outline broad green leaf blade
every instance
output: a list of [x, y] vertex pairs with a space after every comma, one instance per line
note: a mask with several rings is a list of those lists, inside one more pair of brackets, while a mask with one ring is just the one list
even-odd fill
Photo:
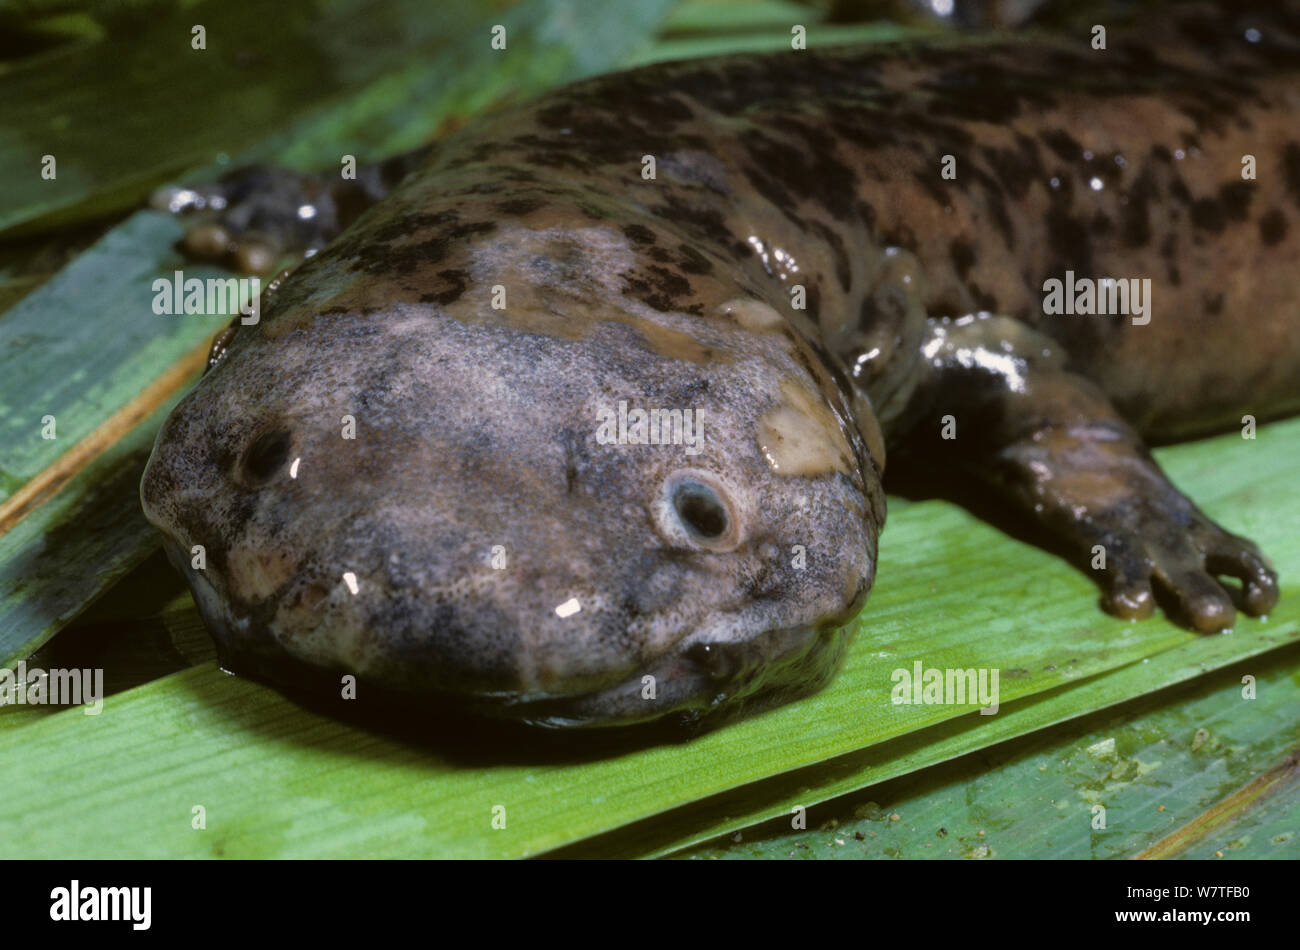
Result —
[[[1299, 651], [1293, 646], [1107, 711], [826, 803], [807, 814], [807, 831], [791, 832], [789, 816], [682, 854], [694, 858], [782, 857], [817, 858], [996, 858], [1235, 857], [1300, 858], [1300, 800], [1295, 752], [1300, 743]], [[1244, 699], [1242, 678], [1254, 677], [1255, 699]], [[1104, 808], [1104, 827], [1098, 827], [1097, 805]]]
[[[100, 43], [78, 44], [0, 73], [0, 97], [10, 112], [0, 135], [0, 173], [7, 183], [0, 209], [0, 231], [55, 226], [133, 207], [165, 178], [213, 161], [217, 155], [237, 156], [273, 139], [294, 140], [294, 123], [348, 99], [364, 98], [365, 112], [351, 118], [373, 122], [385, 110], [402, 113], [405, 134], [414, 140], [428, 139], [435, 108], [446, 108], [445, 89], [462, 95], [485, 85], [510, 95], [538, 81], [554, 83], [579, 68], [607, 68], [624, 44], [596, 51], [594, 64], [581, 44], [540, 45], [546, 23], [562, 17], [611, 22], [590, 0], [556, 0], [515, 10], [478, 8], [470, 4], [451, 4], [432, 17], [421, 0], [326, 0], [265, 4], [204, 0], [113, 25]], [[344, 152], [373, 160], [389, 142], [363, 121], [328, 136], [328, 150], [303, 154], [309, 169], [335, 165]], [[664, 3], [649, 3], [623, 14], [624, 36], [637, 43], [663, 14]], [[489, 28], [496, 23], [519, 28], [508, 51], [491, 50]], [[393, 73], [415, 64], [413, 82], [393, 84]], [[195, 49], [191, 28], [203, 25], [205, 48]], [[43, 176], [46, 155], [55, 158], [56, 178]]]
[[[1072, 684], [1055, 707], [1024, 714], [1023, 729], [1035, 729], [1119, 701], [1114, 695], [1089, 691], [1101, 673], [1126, 667], [1125, 698], [1166, 684], [1135, 660], [1188, 651], [1174, 662], [1179, 678], [1284, 644], [1300, 635], [1300, 597], [1288, 596], [1268, 621], [1241, 621], [1233, 634], [1202, 638], [1157, 619], [1129, 625], [1099, 614], [1089, 580], [1043, 552], [1014, 541], [946, 503], [926, 502], [908, 505], [887, 527], [879, 586], [857, 624], [858, 638], [846, 668], [826, 692], [679, 745], [649, 748], [586, 763], [471, 764], [436, 750], [447, 741], [431, 723], [429, 750], [404, 744], [302, 710], [263, 687], [199, 667], [111, 698], [98, 718], [71, 709], [0, 735], [0, 756], [38, 745], [43, 756], [10, 780], [0, 810], [0, 847], [51, 856], [79, 854], [86, 821], [104, 830], [96, 854], [272, 856], [376, 855], [523, 856], [557, 848], [748, 784], [867, 749], [805, 798], [807, 805], [877, 780], [868, 766], [911, 754], [915, 768], [934, 763], [920, 746], [880, 744], [946, 720], [970, 745], [945, 753], [944, 759], [1020, 733], [997, 730], [1002, 718], [1020, 714], [1012, 699]], [[1299, 502], [1291, 491], [1299, 419], [1263, 428], [1256, 443], [1233, 436], [1162, 450], [1161, 457], [1189, 491], [1231, 527], [1254, 536], [1273, 557], [1285, 581], [1300, 576], [1300, 541], [1293, 530]], [[935, 667], [995, 667], [1024, 674], [1004, 678], [1003, 710], [995, 717], [968, 716], [971, 708], [890, 705], [891, 671], [916, 659]], [[208, 834], [189, 831], [188, 808], [203, 803], [210, 816]], [[507, 831], [491, 829], [491, 806], [506, 805]]]
[[560, 853], [609, 858], [664, 856], [721, 836], [742, 832], [770, 820], [787, 822], [796, 806], [807, 808], [843, 795], [944, 763], [999, 743], [1042, 730], [1095, 711], [1123, 704], [1142, 694], [1192, 680], [1246, 657], [1262, 655], [1300, 639], [1300, 631], [1294, 623], [1289, 634], [1235, 639], [1212, 637], [1186, 642], [1142, 661], [1012, 703], [989, 721], [971, 715], [876, 744], [817, 765], [762, 781], [578, 845]]
[[747, 33], [777, 31], [789, 35], [791, 25], [822, 21], [824, 15], [822, 11], [807, 5], [783, 0], [696, 0], [678, 4], [664, 24], [663, 32], [667, 38], [683, 35], [708, 33], [739, 38]]
[[147, 557], [158, 546], [156, 535], [137, 505], [123, 504], [138, 494], [138, 484], [156, 432], [171, 404], [170, 400], [71, 479], [52, 499], [19, 521], [0, 538], [0, 669], [31, 654], [92, 600]]
[[[156, 381], [161, 374], [229, 322], [229, 314], [165, 316], [153, 312], [153, 280], [170, 276], [183, 263], [170, 246], [183, 234], [179, 223], [159, 213], [141, 212], [106, 235], [56, 277], [20, 302], [0, 319], [0, 440], [0, 479], [10, 486], [21, 486], [34, 479]], [[213, 268], [187, 268], [187, 277], [226, 277]], [[50, 432], [46, 416], [54, 417], [53, 439]], [[15, 493], [13, 489], [0, 494], [0, 502]]]
[[[180, 263], [169, 247], [182, 233], [178, 223], [160, 214], [142, 212], [109, 233], [59, 275], [21, 301], [0, 319], [0, 408], [0, 576], [0, 667], [26, 656], [156, 546], [156, 537], [138, 507], [138, 481], [158, 426], [201, 368], [207, 341], [229, 316], [161, 316], [153, 312], [151, 281]], [[190, 277], [218, 276], [214, 269], [193, 268]]]
[[10, 242], [0, 245], [0, 317], [15, 304], [54, 276], [103, 236], [108, 227], [102, 224], [91, 227], [72, 229], [36, 238]]
[[631, 59], [628, 66], [642, 66], [651, 63], [744, 52], [758, 53], [790, 48], [790, 27], [794, 22], [807, 26], [807, 44], [810, 48], [851, 43], [888, 43], [897, 40], [933, 35], [933, 31], [885, 23], [854, 23], [850, 25], [830, 25], [816, 22], [814, 10], [805, 10], [802, 16], [783, 22], [768, 22], [761, 18], [755, 25], [757, 29], [741, 32], [721, 31], [689, 32], [667, 38]]
[[[1203, 812], [1135, 855], [1138, 859], [1204, 858], [1210, 856], [1201, 852], [1212, 849], [1215, 857], [1223, 857], [1225, 849], [1238, 852], [1235, 857], [1265, 857], [1300, 856], [1300, 838], [1294, 809], [1300, 806], [1300, 748], [1294, 745], [1277, 764], [1211, 805]], [[1191, 741], [1193, 750], [1214, 738], [1202, 726]], [[1294, 710], [1300, 695], [1292, 689], [1287, 710]], [[1294, 744], [1296, 733], [1294, 718], [1289, 717], [1279, 720], [1292, 725], [1291, 737]], [[1223, 741], [1215, 738], [1212, 750], [1221, 747]], [[1254, 853], [1242, 851], [1249, 846]]]
[[[215, 646], [196, 610], [184, 578], [171, 568], [161, 550], [156, 550], [136, 568], [25, 661], [28, 669], [103, 669], [103, 693], [108, 697], [193, 666], [216, 661]], [[54, 705], [0, 705], [0, 729], [17, 727], [61, 710]]]
[[[425, 141], [450, 113], [462, 116], [500, 99], [528, 94], [557, 83], [609, 68], [642, 45], [667, 11], [669, 0], [651, 0], [618, 10], [594, 0], [554, 0], [500, 8], [465, 4], [446, 5], [432, 17], [424, 0], [295, 0], [275, 4], [203, 0], [118, 26], [99, 42], [73, 45], [0, 73], [0, 101], [6, 102], [8, 120], [0, 130], [0, 178], [7, 182], [0, 204], [0, 231], [46, 228], [129, 209], [164, 180], [226, 156], [272, 157], [308, 169], [334, 168], [345, 152], [369, 161]], [[507, 49], [492, 50], [490, 28], [497, 24], [507, 27]], [[196, 23], [206, 29], [206, 49], [193, 49], [191, 29]], [[47, 156], [54, 156], [56, 177], [43, 177]]]
[[[138, 202], [161, 178], [209, 160], [219, 151], [239, 152], [258, 140], [262, 129], [284, 120], [280, 107], [291, 102], [312, 102], [339, 89], [335, 65], [324, 52], [312, 26], [317, 3], [284, 3], [265, 7], [208, 0], [189, 7], [159, 10], [157, 15], [131, 24], [130, 34], [105, 36], [99, 43], [74, 45], [20, 64], [0, 76], [0, 96], [10, 113], [0, 136], [0, 169], [8, 183], [0, 209], [0, 230], [39, 223], [45, 227], [123, 210]], [[198, 23], [208, 29], [207, 50], [191, 48], [191, 27]], [[55, 159], [55, 178], [41, 177], [46, 155]]]

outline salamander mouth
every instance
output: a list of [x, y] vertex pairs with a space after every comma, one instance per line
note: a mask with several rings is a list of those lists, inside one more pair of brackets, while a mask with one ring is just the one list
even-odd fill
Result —
[[[357, 677], [357, 694], [367, 698], [366, 706], [437, 719], [441, 710], [488, 722], [530, 727], [551, 731], [606, 730], [651, 725], [696, 729], [707, 721], [709, 727], [817, 692], [839, 671], [851, 637], [849, 628], [828, 624], [767, 631], [740, 645], [698, 644], [671, 652], [639, 672], [615, 684], [588, 693], [556, 695], [535, 692], [451, 693], [440, 691], [416, 692]], [[241, 649], [226, 635], [217, 638], [221, 665], [228, 670], [260, 680], [293, 697], [332, 700], [339, 696], [339, 673], [280, 652]], [[341, 713], [352, 712], [344, 702]]]
[[[406, 715], [448, 711], [491, 722], [516, 724], [554, 731], [597, 730], [655, 725], [696, 729], [707, 720], [709, 727], [817, 692], [838, 673], [853, 632], [846, 624], [860, 607], [861, 597], [842, 614], [813, 623], [762, 629], [746, 637], [736, 637], [734, 625], [698, 631], [652, 662], [621, 679], [587, 692], [549, 692], [538, 689], [452, 692], [431, 685], [425, 690], [410, 682], [399, 687], [361, 674], [356, 677], [356, 694], [372, 701], [375, 708], [399, 709]], [[341, 669], [330, 668], [294, 655], [258, 630], [271, 619], [252, 610], [232, 611], [206, 578], [189, 572], [194, 600], [217, 646], [219, 661], [225, 669], [257, 679], [289, 695], [305, 699], [338, 697]], [[167, 536], [163, 545], [176, 568], [186, 570], [185, 554], [179, 543]], [[345, 716], [357, 704], [343, 703]], [[760, 614], [762, 605], [750, 604]]]
[[768, 630], [742, 642], [693, 641], [670, 653], [638, 673], [614, 685], [585, 694], [561, 696], [510, 693], [479, 695], [468, 699], [474, 712], [492, 718], [503, 718], [546, 729], [603, 729], [662, 722], [694, 727], [705, 720], [722, 720], [777, 705], [817, 691], [834, 677], [842, 663], [852, 633], [838, 622]]
[[[358, 705], [436, 721], [444, 711], [491, 723], [518, 725], [550, 731], [612, 730], [650, 725], [695, 730], [707, 722], [709, 727], [814, 693], [830, 682], [841, 667], [852, 629], [834, 624], [768, 630], [740, 644], [698, 643], [672, 651], [638, 672], [614, 684], [590, 692], [566, 695], [516, 691], [457, 693], [400, 689], [358, 675], [355, 694], [368, 700]], [[200, 597], [196, 599], [217, 644], [220, 664], [227, 670], [262, 681], [293, 698], [327, 703], [333, 713], [350, 714], [358, 704], [347, 702], [338, 707], [340, 673], [276, 650], [259, 649], [265, 642], [232, 625]]]

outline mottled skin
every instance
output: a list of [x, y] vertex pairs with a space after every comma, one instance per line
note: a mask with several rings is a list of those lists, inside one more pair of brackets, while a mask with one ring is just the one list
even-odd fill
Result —
[[[1246, 22], [1197, 9], [1135, 31], [1160, 46], [1113, 34], [1102, 52], [1082, 38], [791, 52], [660, 65], [575, 84], [464, 130], [282, 284], [258, 325], [223, 337], [215, 367], [165, 424], [141, 488], [144, 502], [231, 665], [284, 681], [302, 669], [346, 673], [409, 697], [450, 696], [480, 711], [552, 725], [628, 723], [672, 714], [685, 718], [814, 689], [832, 675], [846, 644], [836, 627], [859, 608], [874, 574], [886, 448], [987, 486], [1010, 509], [1038, 522], [1082, 565], [1104, 545], [1103, 604], [1123, 617], [1151, 614], [1154, 585], [1168, 592], [1178, 619], [1208, 630], [1275, 604], [1277, 579], [1255, 546], [1212, 522], [1164, 478], [1142, 440], [1180, 438], [1300, 410], [1300, 84], [1295, 7]], [[399, 160], [355, 185], [266, 172], [277, 198], [245, 191], [189, 247], [222, 255], [260, 244], [321, 247], [406, 167]], [[1153, 318], [1043, 315], [1043, 280], [1077, 275], [1151, 278]], [[706, 447], [600, 445], [598, 411], [618, 402], [702, 411]], [[315, 230], [280, 212], [303, 202], [320, 207]], [[703, 514], [680, 507], [681, 484], [705, 498]], [[1257, 157], [1257, 181], [1241, 181], [1244, 154]], [[207, 569], [190, 568], [192, 545], [206, 546]], [[956, 180], [940, 177], [943, 155], [956, 157]], [[356, 417], [356, 439], [341, 438], [343, 415]], [[958, 438], [940, 439], [943, 417], [954, 417]], [[656, 157], [656, 178], [642, 177], [643, 155]], [[1216, 576], [1242, 579], [1235, 596]]]

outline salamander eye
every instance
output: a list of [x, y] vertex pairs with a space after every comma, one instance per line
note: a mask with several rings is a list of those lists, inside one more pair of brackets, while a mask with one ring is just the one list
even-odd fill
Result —
[[725, 506], [714, 491], [708, 486], [696, 482], [682, 481], [674, 490], [672, 499], [674, 507], [680, 519], [690, 532], [703, 539], [712, 540], [722, 536], [728, 528], [728, 516]]
[[671, 541], [688, 546], [705, 548], [715, 551], [730, 550], [738, 544], [740, 531], [735, 511], [721, 482], [708, 472], [687, 470], [673, 473], [665, 482], [655, 508], [656, 519], [661, 533]]
[[288, 459], [291, 448], [291, 435], [286, 429], [276, 428], [262, 433], [251, 443], [243, 458], [242, 467], [245, 480], [252, 484], [259, 484], [265, 482], [284, 466]]

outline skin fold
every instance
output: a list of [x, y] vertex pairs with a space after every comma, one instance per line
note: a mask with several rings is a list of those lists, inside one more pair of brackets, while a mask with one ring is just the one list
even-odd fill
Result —
[[[1035, 524], [1085, 569], [1103, 548], [1102, 605], [1124, 618], [1149, 616], [1161, 591], [1175, 619], [1204, 632], [1268, 611], [1278, 599], [1277, 577], [1254, 544], [1217, 526], [1164, 477], [1145, 443], [1191, 437], [1300, 410], [1300, 76], [1300, 16], [1291, 4], [1262, 13], [1194, 6], [1112, 35], [1101, 51], [1085, 36], [807, 50], [662, 64], [588, 80], [479, 121], [433, 149], [364, 170], [355, 182], [258, 168], [188, 193], [190, 207], [225, 199], [186, 239], [191, 254], [247, 265], [293, 250], [313, 252], [265, 301], [261, 322], [222, 333], [208, 373], [164, 424], [142, 483], [143, 504], [231, 667], [278, 682], [347, 674], [415, 703], [448, 699], [475, 712], [549, 726], [613, 725], [745, 710], [815, 690], [835, 673], [847, 643], [840, 626], [860, 609], [874, 576], [887, 455], [983, 492], [1001, 509]], [[1044, 280], [1074, 276], [1150, 279], [1150, 316], [1044, 313]], [[604, 444], [599, 425], [619, 405], [697, 412], [702, 444]]]

